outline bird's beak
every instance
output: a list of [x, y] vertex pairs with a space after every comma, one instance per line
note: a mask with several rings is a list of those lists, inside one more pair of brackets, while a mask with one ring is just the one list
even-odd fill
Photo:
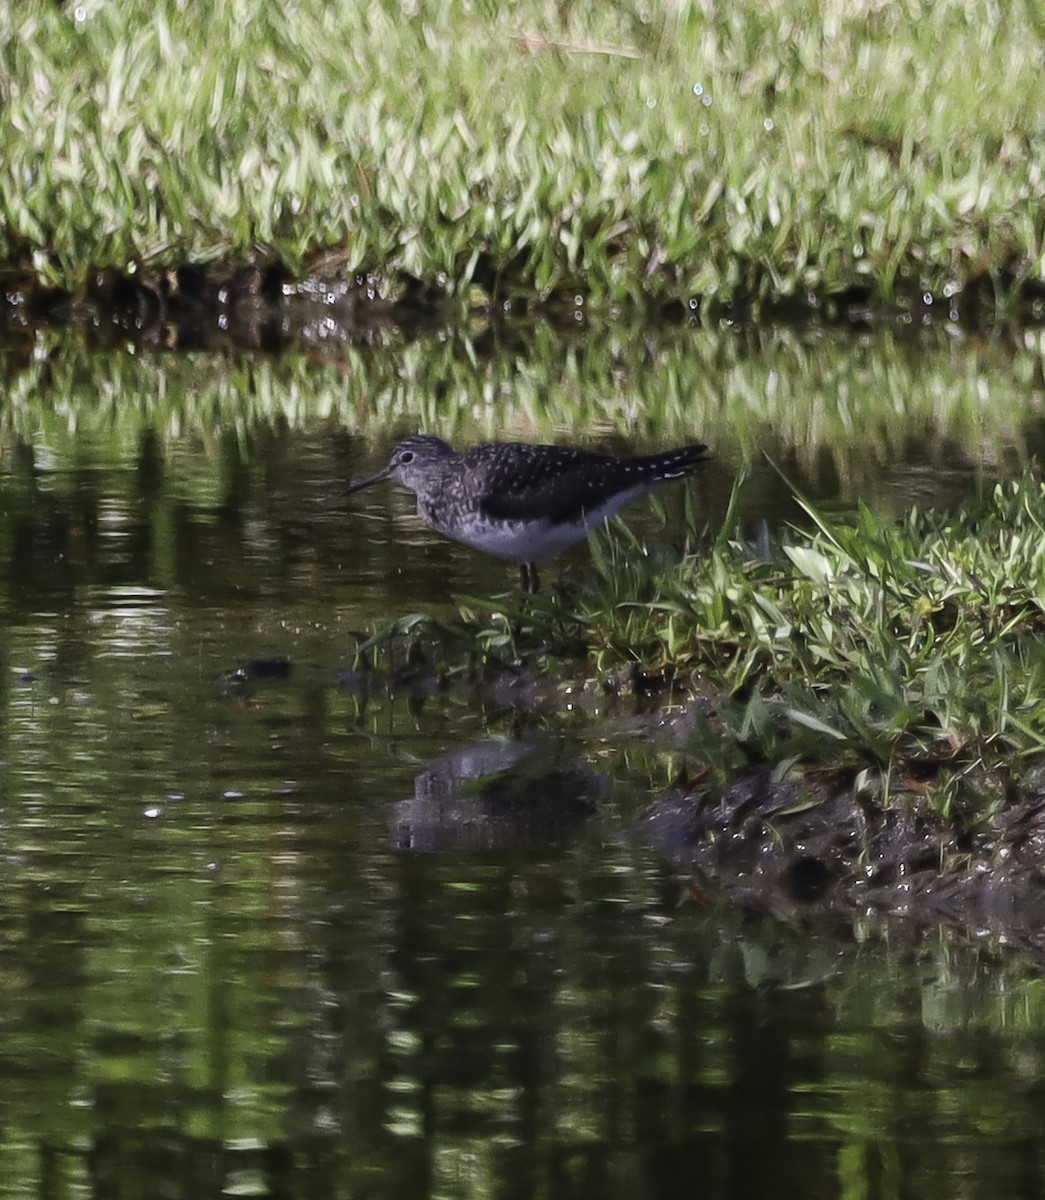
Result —
[[387, 467], [377, 473], [367, 478], [350, 483], [342, 495], [348, 496], [374, 484], [381, 482], [389, 478], [391, 472], [389, 467]]

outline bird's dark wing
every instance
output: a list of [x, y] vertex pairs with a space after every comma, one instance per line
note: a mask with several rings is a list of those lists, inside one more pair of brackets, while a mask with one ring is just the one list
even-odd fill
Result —
[[655, 486], [661, 482], [688, 474], [703, 459], [707, 448], [702, 445], [691, 445], [676, 450], [648, 456], [619, 458], [587, 451], [556, 447], [511, 447], [511, 454], [489, 459], [480, 509], [487, 517], [497, 520], [545, 519], [555, 523], [579, 521], [617, 492], [639, 485]]

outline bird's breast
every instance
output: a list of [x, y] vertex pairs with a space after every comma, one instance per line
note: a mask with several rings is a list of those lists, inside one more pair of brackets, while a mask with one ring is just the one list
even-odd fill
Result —
[[439, 505], [431, 498], [418, 496], [417, 504], [418, 514], [427, 524], [437, 529], [442, 529], [442, 524]]

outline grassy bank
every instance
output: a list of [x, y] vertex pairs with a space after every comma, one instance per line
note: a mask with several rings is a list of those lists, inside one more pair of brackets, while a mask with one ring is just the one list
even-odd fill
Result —
[[17, 3], [0, 9], [0, 258], [51, 284], [78, 289], [94, 267], [141, 272], [149, 265], [248, 258], [260, 247], [294, 273], [372, 271], [378, 288], [394, 290], [408, 274], [465, 303], [522, 298], [711, 309], [836, 301], [865, 308], [928, 296], [936, 310], [983, 304], [1007, 314], [1045, 280], [1045, 142], [1039, 100], [1045, 20], [1030, 1], [997, 12], [962, 0], [854, 5], [771, 0], [761, 5], [666, 4], [647, 13], [630, 4], [471, 4], [272, 5], [83, 0], [81, 4]]
[[897, 523], [862, 510], [852, 522], [826, 519], [808, 507], [808, 526], [757, 546], [722, 535], [674, 562], [659, 561], [625, 538], [595, 540], [595, 582], [553, 596], [518, 597], [496, 612], [470, 601], [459, 626], [439, 627], [412, 620], [383, 630], [375, 645], [397, 641], [404, 630], [416, 641], [433, 633], [458, 654], [463, 643], [484, 646], [494, 664], [513, 661], [513, 670], [541, 668], [600, 689], [625, 687], [680, 698], [688, 693], [714, 696], [714, 717], [689, 747], [725, 778], [752, 763], [796, 763], [848, 773], [860, 788], [914, 790], [944, 810], [958, 797], [991, 804], [1011, 785], [1023, 786], [1045, 757], [1045, 488], [1030, 475], [969, 501], [952, 515], [913, 512]]

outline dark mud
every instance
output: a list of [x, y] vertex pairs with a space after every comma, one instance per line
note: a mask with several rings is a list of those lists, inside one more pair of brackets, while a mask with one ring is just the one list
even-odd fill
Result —
[[180, 351], [234, 349], [272, 353], [303, 343], [322, 344], [327, 342], [370, 343], [389, 336], [418, 336], [449, 317], [441, 296], [415, 281], [403, 280], [394, 300], [382, 297], [378, 280], [364, 274], [345, 279], [321, 275], [297, 282], [279, 263], [249, 263], [234, 267], [212, 265], [144, 270], [129, 274], [110, 269], [92, 271], [79, 291], [42, 287], [29, 272], [0, 271], [0, 333], [12, 340], [41, 328], [74, 328], [95, 348], [104, 349], [131, 343]]
[[[232, 348], [272, 353], [296, 344], [367, 343], [420, 337], [434, 329], [459, 323], [465, 315], [487, 319], [538, 320], [573, 328], [595, 316], [581, 280], [552, 294], [534, 294], [524, 283], [479, 265], [468, 286], [488, 298], [488, 304], [466, 314], [448, 289], [402, 273], [363, 272], [346, 274], [338, 259], [318, 260], [302, 279], [295, 276], [283, 263], [260, 255], [252, 262], [121, 269], [103, 268], [90, 271], [76, 291], [42, 285], [31, 265], [0, 266], [0, 336], [11, 342], [43, 328], [74, 328], [99, 349], [130, 343], [184, 350]], [[937, 297], [916, 289], [896, 300], [882, 301], [870, 285], [860, 284], [838, 294], [767, 299], [737, 295], [725, 303], [702, 303], [699, 299], [651, 300], [646, 310], [623, 314], [615, 309], [602, 315], [607, 319], [683, 325], [709, 320], [770, 324], [824, 323], [859, 328], [883, 322], [923, 327], [939, 321], [975, 330], [999, 325], [1034, 326], [1045, 322], [1045, 284], [983, 275], [948, 295]]]
[[670, 794], [652, 804], [639, 824], [656, 851], [705, 886], [742, 906], [784, 917], [889, 916], [922, 926], [954, 925], [972, 933], [1000, 938], [1045, 955], [1045, 787], [1028, 788], [984, 820], [945, 820], [931, 813], [913, 794], [899, 794], [887, 804], [855, 793], [851, 786], [808, 774], [799, 780], [778, 782], [768, 770], [738, 778], [723, 789]]

